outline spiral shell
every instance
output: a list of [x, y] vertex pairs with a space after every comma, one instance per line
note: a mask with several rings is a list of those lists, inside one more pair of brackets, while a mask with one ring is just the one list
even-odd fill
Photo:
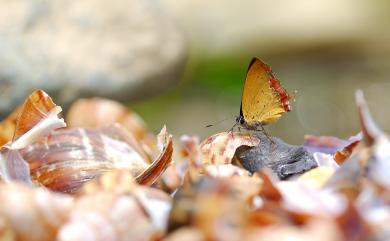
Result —
[[[32, 185], [32, 180], [53, 190], [62, 192], [73, 193], [78, 191], [82, 184], [108, 171], [119, 169], [127, 170], [140, 184], [151, 185], [171, 163], [173, 149], [171, 137], [164, 128], [158, 137], [153, 139], [155, 143], [157, 138], [160, 145], [155, 145], [153, 154], [150, 147], [146, 148], [142, 141], [136, 138], [146, 138], [145, 128], [139, 119], [137, 130], [143, 130], [130, 132], [119, 124], [113, 124], [100, 129], [76, 128], [59, 128], [67, 126], [58, 116], [62, 109], [55, 105], [49, 96], [40, 89], [31, 94], [17, 111], [18, 114], [13, 114], [0, 125], [9, 127], [11, 123], [14, 128], [14, 138], [0, 149], [0, 176], [3, 180], [8, 182], [16, 180]], [[8, 129], [3, 133], [8, 134]], [[125, 122], [129, 124], [134, 122]]]
[[151, 155], [157, 150], [155, 137], [148, 129], [145, 123], [138, 114], [118, 102], [112, 100], [101, 98], [91, 98], [89, 99], [80, 99], [73, 103], [68, 112], [66, 120], [70, 127], [95, 128], [103, 128], [118, 123], [122, 125], [126, 129], [139, 141], [145, 150]]
[[73, 192], [77, 190], [81, 184], [109, 170], [122, 168], [128, 170], [135, 176], [142, 172], [148, 165], [139, 153], [133, 148], [119, 139], [114, 139], [103, 132], [98, 130], [77, 128], [59, 130], [31, 145], [21, 151], [22, 156], [30, 164], [30, 171], [33, 179], [45, 186], [53, 190], [63, 192]]
[[53, 190], [62, 192], [71, 193], [77, 192], [83, 183], [95, 178], [106, 172], [117, 169], [127, 170], [134, 177], [136, 177], [138, 182], [144, 184], [152, 184], [157, 178], [167, 167], [171, 163], [172, 149], [171, 137], [165, 131], [162, 135], [166, 135], [162, 145], [163, 149], [155, 161], [149, 164], [141, 148], [133, 143], [127, 142], [130, 134], [117, 125], [112, 127], [100, 130], [93, 129], [73, 128], [59, 130], [29, 146], [20, 151], [21, 155], [29, 164], [32, 177], [35, 181]]

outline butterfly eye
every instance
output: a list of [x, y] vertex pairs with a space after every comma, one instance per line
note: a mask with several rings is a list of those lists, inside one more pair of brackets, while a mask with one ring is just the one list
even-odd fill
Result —
[[239, 122], [240, 124], [244, 124], [245, 122], [244, 118], [241, 116], [240, 117]]

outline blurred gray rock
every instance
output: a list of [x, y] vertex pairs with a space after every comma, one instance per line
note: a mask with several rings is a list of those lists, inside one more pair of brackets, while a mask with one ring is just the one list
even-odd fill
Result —
[[110, 1], [92, 0], [73, 1], [59, 0], [0, 0], [0, 112], [2, 116], [20, 102], [35, 88], [41, 88], [53, 95], [59, 104], [66, 104], [81, 95], [86, 96], [97, 95], [122, 100], [127, 100], [155, 94], [171, 86], [177, 81], [184, 66], [186, 54], [186, 46], [180, 31], [166, 14], [157, 1], [149, 0], [114, 0]]

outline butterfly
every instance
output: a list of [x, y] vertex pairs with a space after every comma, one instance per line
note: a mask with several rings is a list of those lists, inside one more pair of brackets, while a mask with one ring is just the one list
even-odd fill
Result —
[[277, 121], [282, 115], [282, 114], [291, 110], [291, 106], [289, 102], [291, 97], [275, 77], [270, 67], [259, 59], [254, 57], [249, 65], [244, 84], [240, 110], [240, 114], [236, 120], [236, 124], [240, 124], [244, 128], [250, 130], [256, 130], [260, 126], [263, 130], [263, 126]]

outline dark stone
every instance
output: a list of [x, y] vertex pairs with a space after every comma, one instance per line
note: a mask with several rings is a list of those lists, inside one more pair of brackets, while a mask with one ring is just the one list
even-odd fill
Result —
[[271, 169], [280, 179], [284, 179], [292, 175], [304, 172], [318, 166], [312, 154], [303, 147], [288, 144], [278, 138], [273, 137], [269, 137], [262, 133], [257, 134], [261, 141], [259, 145], [255, 147], [251, 147], [243, 146], [237, 149], [235, 156], [242, 166], [249, 171], [253, 173], [265, 167]]

